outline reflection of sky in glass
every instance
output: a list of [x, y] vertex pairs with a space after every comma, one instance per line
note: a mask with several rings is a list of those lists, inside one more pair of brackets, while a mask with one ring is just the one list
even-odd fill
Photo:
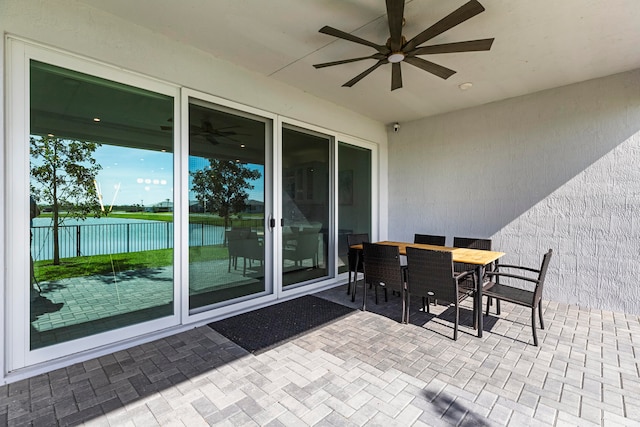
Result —
[[[145, 206], [152, 206], [168, 200], [173, 203], [173, 154], [169, 153], [108, 145], [104, 144], [95, 151], [94, 158], [102, 167], [97, 176], [97, 182], [105, 209], [113, 205], [130, 205], [141, 204]], [[264, 165], [248, 164], [250, 169], [259, 171], [261, 175], [259, 179], [251, 182], [254, 188], [248, 191], [249, 199], [264, 201]], [[203, 169], [209, 163], [205, 158], [189, 156], [189, 172]], [[188, 200], [195, 200], [195, 194], [190, 191]], [[191, 188], [192, 178], [189, 174], [189, 188]]]
[[95, 151], [94, 157], [102, 167], [97, 178], [105, 207], [112, 205], [120, 205], [143, 204], [148, 207], [167, 200], [173, 201], [173, 153], [168, 153], [107, 145], [103, 145]]

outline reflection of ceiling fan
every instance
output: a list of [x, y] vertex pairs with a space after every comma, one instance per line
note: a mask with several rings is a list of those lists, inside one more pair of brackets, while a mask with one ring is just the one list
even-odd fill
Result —
[[314, 65], [315, 69], [375, 58], [378, 62], [343, 85], [347, 87], [351, 87], [383, 64], [392, 63], [392, 76], [391, 91], [402, 87], [401, 62], [405, 62], [444, 79], [453, 75], [455, 71], [418, 57], [420, 55], [490, 50], [494, 38], [441, 44], [428, 46], [419, 46], [427, 41], [467, 20], [484, 11], [484, 7], [476, 0], [472, 0], [462, 6], [408, 41], [402, 34], [402, 27], [404, 23], [404, 0], [386, 0], [386, 4], [390, 37], [385, 45], [380, 45], [328, 26], [321, 28], [319, 32], [376, 49], [378, 52], [369, 56], [342, 60]]
[[[203, 120], [201, 126], [191, 125], [190, 128], [190, 137], [201, 137], [210, 143], [216, 145], [220, 143], [219, 138], [226, 138], [230, 140], [239, 142], [230, 137], [235, 136], [244, 135], [228, 129], [232, 129], [239, 126], [229, 126], [215, 129], [209, 120]], [[173, 130], [173, 126], [160, 126], [161, 130], [165, 131], [169, 131]], [[167, 122], [172, 122], [173, 118], [169, 118]]]

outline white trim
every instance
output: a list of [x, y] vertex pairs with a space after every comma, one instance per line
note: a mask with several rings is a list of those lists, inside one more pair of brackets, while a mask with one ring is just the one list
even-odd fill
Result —
[[[183, 292], [183, 313], [182, 318], [184, 323], [201, 322], [210, 322], [216, 319], [227, 317], [261, 306], [268, 305], [276, 301], [278, 297], [273, 288], [273, 267], [274, 251], [273, 232], [269, 237], [269, 227], [265, 223], [265, 257], [264, 264], [265, 290], [266, 294], [236, 302], [231, 301], [213, 306], [209, 309], [202, 307], [196, 312], [191, 313], [189, 309], [189, 298], [188, 253], [186, 249], [182, 260], [185, 265], [182, 284]], [[190, 98], [208, 104], [213, 108], [219, 106], [246, 113], [263, 119], [271, 124], [271, 142], [267, 141], [265, 152], [264, 182], [265, 188], [265, 218], [268, 219], [269, 210], [273, 204], [273, 190], [270, 182], [273, 160], [273, 149], [277, 115], [198, 91], [185, 88], [182, 92], [181, 105], [182, 103], [183, 130], [182, 135], [185, 157], [187, 164], [189, 155], [188, 144], [189, 139], [188, 130], [188, 114]], [[185, 233], [182, 240], [188, 242], [188, 214], [182, 222]], [[186, 186], [188, 182], [188, 165], [183, 173]], [[188, 209], [188, 201], [182, 206]]]
[[30, 299], [22, 284], [29, 283], [29, 228], [28, 201], [24, 194], [29, 195], [29, 91], [28, 78], [31, 59], [152, 91], [173, 97], [175, 110], [175, 100], [179, 99], [179, 86], [148, 78], [100, 63], [31, 44], [12, 38], [6, 38], [13, 49], [8, 62], [12, 70], [9, 83], [10, 98], [13, 114], [7, 127], [10, 131], [10, 141], [23, 141], [19, 143], [7, 144], [6, 173], [11, 179], [11, 187], [7, 189], [7, 198], [13, 208], [6, 210], [7, 215], [5, 247], [11, 246], [15, 249], [7, 253], [7, 263], [13, 267], [6, 270], [5, 289], [7, 297], [5, 304], [7, 316], [5, 346], [7, 359], [4, 371], [8, 372], [92, 349], [99, 345], [125, 340], [177, 325], [179, 321], [177, 305], [180, 300], [175, 280], [181, 272], [174, 264], [174, 314], [164, 318], [90, 336], [34, 350], [29, 350]]

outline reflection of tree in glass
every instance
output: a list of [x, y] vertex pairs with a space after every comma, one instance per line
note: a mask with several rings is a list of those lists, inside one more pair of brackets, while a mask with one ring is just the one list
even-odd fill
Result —
[[101, 167], [92, 156], [100, 144], [52, 137], [31, 137], [30, 138], [31, 170], [31, 192], [40, 205], [52, 205], [53, 242], [54, 246], [53, 265], [60, 265], [59, 246], [59, 227], [65, 218], [69, 217], [79, 219], [85, 219], [90, 213], [97, 217], [100, 213], [95, 186], [95, 178]]
[[259, 171], [251, 169], [246, 165], [229, 160], [209, 159], [209, 166], [204, 169], [190, 173], [193, 177], [193, 185], [192, 189], [196, 195], [196, 199], [209, 211], [216, 213], [224, 219], [225, 230], [229, 224], [229, 219], [232, 214], [241, 212], [245, 209], [248, 196], [247, 190], [255, 188], [249, 181], [262, 177]]

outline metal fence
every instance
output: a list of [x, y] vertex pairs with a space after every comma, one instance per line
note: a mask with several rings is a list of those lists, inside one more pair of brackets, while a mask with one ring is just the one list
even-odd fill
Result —
[[[136, 223], [65, 225], [59, 227], [59, 244], [60, 258], [134, 252], [173, 248], [174, 226], [172, 222], [138, 222]], [[189, 246], [197, 246], [220, 245], [224, 243], [225, 235], [223, 226], [212, 225], [203, 223], [189, 223]], [[53, 259], [53, 226], [35, 226], [31, 228], [32, 234], [32, 253], [35, 260], [44, 260]], [[262, 221], [256, 220], [252, 228], [262, 226]]]

